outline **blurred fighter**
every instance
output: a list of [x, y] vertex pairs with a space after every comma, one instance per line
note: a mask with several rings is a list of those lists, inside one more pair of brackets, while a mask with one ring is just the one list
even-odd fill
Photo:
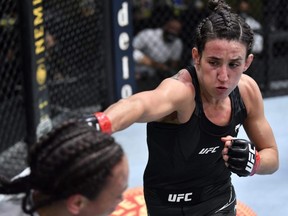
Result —
[[24, 216], [28, 215], [41, 216], [108, 216], [122, 199], [122, 194], [127, 187], [128, 171], [128, 162], [121, 146], [109, 135], [96, 131], [85, 122], [71, 120], [60, 125], [44, 136], [35, 144], [30, 148], [28, 161], [29, 169], [25, 174], [17, 176], [13, 181], [0, 177], [0, 194], [13, 195], [0, 202], [0, 211], [1, 216]]

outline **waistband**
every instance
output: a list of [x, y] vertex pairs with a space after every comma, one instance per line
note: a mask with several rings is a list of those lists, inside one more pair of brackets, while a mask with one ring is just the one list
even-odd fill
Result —
[[226, 193], [230, 193], [231, 182], [232, 181], [228, 180], [226, 181], [217, 183], [203, 187], [192, 187], [181, 190], [160, 189], [158, 188], [148, 188], [144, 186], [144, 190], [145, 198], [147, 201], [152, 200], [157, 202], [157, 201], [170, 206], [188, 206], [195, 205], [204, 201], [208, 200], [212, 198]]

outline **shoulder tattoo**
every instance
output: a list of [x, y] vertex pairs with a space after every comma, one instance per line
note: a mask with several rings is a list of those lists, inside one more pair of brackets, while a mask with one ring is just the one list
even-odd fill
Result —
[[179, 79], [183, 73], [183, 71], [180, 71], [171, 78], [178, 80], [179, 80]]

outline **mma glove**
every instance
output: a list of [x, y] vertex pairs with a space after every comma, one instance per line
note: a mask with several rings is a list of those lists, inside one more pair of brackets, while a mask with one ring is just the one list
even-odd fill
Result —
[[260, 162], [260, 156], [253, 143], [247, 140], [243, 139], [233, 139], [235, 140], [231, 140], [231, 143], [233, 145], [229, 148], [228, 153], [229, 158], [228, 161], [228, 168], [234, 173], [241, 177], [251, 176], [255, 174], [259, 166]]
[[111, 123], [108, 117], [102, 112], [97, 112], [85, 118], [85, 122], [86, 121], [88, 125], [93, 127], [98, 131], [100, 131], [104, 133], [111, 134], [112, 132], [112, 128]]

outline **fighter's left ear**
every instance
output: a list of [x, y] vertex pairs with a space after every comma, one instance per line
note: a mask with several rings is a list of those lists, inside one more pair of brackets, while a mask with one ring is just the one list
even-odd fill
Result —
[[200, 63], [200, 55], [197, 48], [195, 47], [193, 47], [191, 52], [192, 54], [192, 56], [194, 64], [199, 65]]
[[69, 212], [73, 215], [78, 215], [82, 208], [84, 208], [87, 202], [87, 198], [82, 195], [78, 194], [75, 194], [66, 199], [66, 207], [68, 211]]
[[253, 54], [249, 54], [245, 61], [244, 72], [248, 69], [253, 61], [254, 57], [254, 55]]

